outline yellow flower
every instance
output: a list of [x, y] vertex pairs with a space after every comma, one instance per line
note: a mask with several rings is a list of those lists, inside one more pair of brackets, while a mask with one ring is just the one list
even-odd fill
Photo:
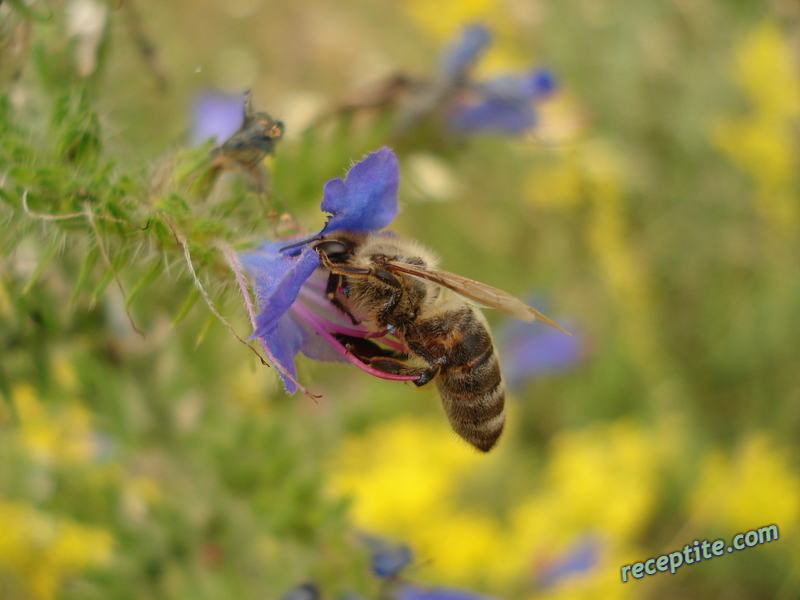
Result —
[[459, 506], [459, 494], [468, 475], [481, 467], [488, 457], [476, 453], [455, 437], [443, 421], [416, 420], [408, 418], [377, 427], [362, 437], [347, 439], [333, 465], [332, 482], [336, 493], [352, 496], [352, 518], [355, 524], [366, 531], [403, 541], [411, 545], [420, 562], [431, 561], [426, 573], [430, 573], [433, 583], [455, 585], [497, 577], [498, 569], [493, 566], [503, 560], [504, 534], [497, 520], [475, 508]]
[[750, 111], [746, 114], [719, 118], [712, 128], [712, 140], [738, 168], [752, 177], [755, 182], [754, 206], [764, 222], [771, 228], [785, 235], [794, 234], [799, 220], [796, 190], [799, 164], [795, 129], [800, 118], [800, 81], [791, 46], [774, 23], [766, 22], [750, 32], [738, 48], [734, 78], [750, 102]]
[[443, 502], [454, 484], [479, 458], [457, 441], [443, 422], [404, 419], [374, 429], [362, 437], [347, 440], [334, 464], [333, 485], [335, 491], [355, 496], [352, 511], [356, 523], [372, 531], [389, 534], [402, 533], [418, 524], [421, 515], [431, 515], [441, 511]]
[[800, 117], [800, 79], [797, 72], [798, 66], [795, 61], [792, 45], [783, 35], [775, 22], [768, 21], [753, 29], [741, 44], [736, 54], [737, 68], [735, 79], [753, 102], [755, 110], [768, 120], [780, 120]]
[[628, 218], [625, 206], [625, 196], [631, 175], [628, 158], [611, 145], [601, 140], [594, 140], [583, 147], [581, 159], [581, 176], [591, 207], [587, 228], [588, 243], [597, 262], [601, 276], [622, 317], [619, 324], [621, 334], [633, 362], [637, 365], [649, 384], [654, 387], [664, 382], [668, 357], [661, 344], [655, 317], [654, 298], [647, 266], [642, 254], [630, 243]]
[[424, 0], [401, 0], [401, 7], [419, 29], [434, 40], [442, 44], [453, 38], [465, 24], [480, 23], [486, 26], [492, 33], [494, 42], [478, 66], [477, 72], [483, 76], [529, 66], [532, 58], [521, 52], [513, 37], [518, 28], [518, 24], [506, 8], [494, 0], [442, 0], [434, 3]]
[[89, 460], [95, 451], [95, 443], [91, 426], [91, 415], [85, 408], [75, 402], [70, 403], [55, 411], [50, 411], [36, 398], [34, 389], [28, 385], [21, 385], [14, 389], [13, 401], [19, 421], [20, 440], [24, 448], [38, 461], [45, 464], [56, 462], [70, 463]]
[[37, 600], [49, 600], [55, 597], [61, 582], [64, 578], [86, 568], [104, 566], [110, 559], [114, 540], [110, 533], [103, 529], [81, 525], [69, 519], [55, 517], [20, 502], [7, 502], [0, 499], [0, 572], [10, 573]]
[[800, 511], [800, 480], [791, 464], [787, 450], [778, 446], [763, 432], [743, 441], [737, 452], [729, 457], [721, 452], [714, 452], [707, 457], [702, 467], [700, 481], [694, 491], [690, 504], [693, 511], [700, 514], [704, 519], [732, 533], [744, 532], [769, 524], [777, 524], [782, 538], [785, 532], [796, 530]]
[[419, 28], [438, 41], [448, 40], [465, 23], [488, 21], [496, 11], [496, 3], [492, 0], [446, 0], [438, 2], [430, 2], [423, 0], [402, 0], [401, 6]]
[[[361, 437], [348, 439], [332, 465], [332, 479], [336, 493], [352, 496], [352, 520], [361, 529], [408, 543], [425, 569], [417, 574], [433, 583], [469, 587], [478, 585], [493, 589], [516, 589], [529, 583], [534, 557], [565, 548], [587, 533], [600, 536], [605, 549], [603, 562], [615, 570], [620, 559], [638, 555], [630, 549], [654, 510], [659, 482], [659, 471], [665, 460], [665, 435], [636, 428], [628, 422], [562, 434], [553, 442], [552, 455], [538, 488], [499, 514], [485, 506], [464, 502], [479, 481], [473, 476], [495, 457], [475, 454], [454, 439], [444, 423], [407, 419], [378, 426]], [[591, 587], [596, 593], [604, 578], [590, 574]]]
[[531, 556], [537, 548], [557, 547], [568, 543], [586, 532], [594, 532], [602, 536], [610, 545], [623, 547], [635, 539], [651, 515], [655, 505], [659, 482], [659, 473], [663, 460], [658, 436], [624, 422], [606, 426], [599, 426], [559, 435], [553, 443], [552, 457], [547, 466], [541, 491], [521, 503], [512, 513], [512, 530], [516, 532], [519, 554]]

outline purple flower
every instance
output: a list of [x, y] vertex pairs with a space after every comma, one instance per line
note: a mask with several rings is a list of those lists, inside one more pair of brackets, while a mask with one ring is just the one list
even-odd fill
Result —
[[371, 569], [374, 574], [381, 578], [390, 579], [395, 577], [401, 573], [403, 569], [413, 562], [413, 555], [409, 546], [405, 544], [393, 544], [383, 539], [368, 535], [363, 535], [362, 539], [370, 551], [371, 563]]
[[394, 596], [396, 600], [497, 600], [492, 598], [457, 589], [447, 588], [426, 588], [411, 584], [405, 584], [398, 588], [395, 592]]
[[539, 69], [519, 75], [508, 75], [484, 81], [474, 81], [469, 73], [491, 42], [491, 36], [486, 28], [478, 24], [464, 26], [460, 33], [443, 52], [437, 72], [431, 80], [417, 82], [411, 89], [411, 93], [397, 116], [394, 134], [402, 134], [426, 116], [442, 112], [447, 125], [452, 131], [463, 134], [499, 133], [505, 135], [520, 135], [536, 125], [535, 104], [553, 93], [555, 89], [555, 79], [550, 71]]
[[534, 376], [549, 372], [556, 372], [566, 370], [580, 363], [583, 357], [584, 342], [580, 333], [569, 322], [565, 322], [565, 329], [572, 331], [572, 336], [566, 336], [552, 328], [542, 328], [530, 323], [508, 319], [501, 328], [497, 337], [497, 345], [503, 358], [503, 374], [507, 387], [518, 390]]
[[480, 54], [490, 43], [489, 33], [479, 25], [470, 25], [463, 30], [460, 38], [445, 53], [441, 72], [445, 80], [456, 86], [454, 95], [449, 105], [447, 118], [449, 127], [455, 131], [465, 134], [474, 134], [487, 132], [514, 135], [520, 134], [533, 127], [536, 123], [534, 104], [552, 94], [555, 88], [554, 76], [547, 70], [537, 69], [522, 75], [508, 75], [481, 82], [469, 81], [467, 71], [477, 60]]
[[242, 100], [241, 94], [235, 96], [213, 92], [206, 92], [200, 94], [194, 101], [192, 112], [191, 141], [195, 144], [201, 144], [212, 138], [221, 143], [235, 133], [240, 127], [243, 121]]
[[481, 25], [473, 24], [464, 27], [461, 32], [460, 37], [454, 40], [444, 52], [439, 65], [439, 74], [442, 79], [456, 82], [465, 78], [469, 69], [473, 66], [482, 53], [491, 43], [491, 37], [489, 31]]
[[448, 116], [448, 125], [455, 131], [466, 134], [474, 134], [487, 132], [514, 135], [520, 134], [536, 125], [536, 115], [534, 109], [534, 103], [552, 94], [555, 86], [552, 74], [545, 70], [535, 70], [526, 75], [520, 76], [505, 76], [479, 83], [472, 84], [459, 91], [450, 108]]
[[[298, 384], [294, 358], [299, 352], [315, 360], [346, 360], [369, 374], [386, 379], [405, 381], [412, 380], [414, 376], [392, 375], [374, 369], [357, 358], [336, 338], [336, 334], [375, 339], [397, 350], [405, 350], [396, 339], [386, 337], [388, 332], [370, 332], [364, 326], [348, 323], [325, 296], [326, 277], [324, 272], [317, 271], [320, 261], [318, 254], [306, 244], [291, 247], [291, 239], [265, 244], [256, 250], [240, 257], [242, 265], [255, 281], [255, 290], [260, 312], [253, 318], [255, 330], [250, 339], [259, 339], [269, 359], [282, 377], [287, 392], [292, 393], [303, 387]], [[379, 231], [390, 224], [397, 212], [397, 195], [399, 176], [397, 159], [391, 150], [384, 148], [369, 155], [351, 169], [345, 180], [335, 179], [325, 184], [321, 209], [331, 215], [319, 235], [327, 235], [338, 231], [363, 232]]]
[[551, 587], [562, 581], [584, 574], [598, 564], [602, 548], [599, 540], [594, 537], [586, 536], [580, 538], [567, 549], [561, 557], [543, 563], [536, 570], [536, 587], [542, 589]]

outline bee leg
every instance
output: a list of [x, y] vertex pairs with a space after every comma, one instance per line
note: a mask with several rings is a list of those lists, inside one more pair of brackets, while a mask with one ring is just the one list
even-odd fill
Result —
[[[374, 277], [383, 283], [393, 287], [394, 291], [391, 295], [378, 311], [376, 318], [378, 325], [382, 327], [386, 327], [390, 316], [396, 307], [402, 297], [403, 293], [401, 283], [393, 274], [386, 270], [379, 268], [372, 270], [333, 264], [328, 256], [324, 253], [320, 253], [320, 258], [324, 267], [329, 270], [332, 276]], [[336, 288], [330, 290], [331, 282], [331, 278], [329, 276], [327, 292], [329, 299], [331, 293], [335, 294]], [[359, 324], [355, 320], [353, 324]], [[333, 306], [338, 306], [335, 302]]]
[[416, 341], [407, 341], [408, 348], [418, 356], [427, 362], [431, 367], [436, 366], [438, 370], [446, 361], [445, 357], [440, 357], [438, 358], [432, 355], [428, 349], [420, 343]]
[[341, 285], [342, 281], [342, 277], [340, 274], [331, 272], [328, 278], [326, 288], [326, 296], [333, 306], [350, 318], [353, 325], [359, 325], [362, 321], [357, 320], [354, 316], [342, 303], [336, 296], [337, 291]]
[[335, 334], [336, 338], [355, 356], [364, 363], [380, 371], [390, 374], [416, 376], [420, 378], [413, 383], [418, 386], [428, 382], [430, 378], [425, 379], [423, 383], [419, 383], [429, 369], [409, 366], [403, 361], [408, 360], [408, 355], [394, 350], [382, 347], [368, 339], [349, 336], [342, 334]]
[[380, 268], [374, 270], [373, 275], [383, 283], [388, 285], [394, 288], [394, 290], [388, 299], [381, 306], [377, 313], [376, 318], [377, 323], [382, 327], [387, 327], [389, 319], [403, 296], [403, 292], [401, 284], [397, 278], [390, 272]]
[[419, 367], [413, 367], [408, 365], [400, 360], [386, 357], [387, 358], [374, 358], [369, 360], [368, 364], [372, 367], [378, 370], [389, 374], [398, 375], [418, 376], [418, 379], [412, 381], [417, 387], [428, 382], [428, 378], [422, 383], [418, 383], [424, 376], [428, 369]]
[[421, 370], [419, 378], [413, 382], [418, 387], [431, 381], [438, 373], [441, 367], [447, 361], [444, 356], [438, 358], [432, 355], [428, 349], [420, 343], [415, 341], [407, 341], [408, 348], [415, 354], [424, 360], [428, 364], [427, 368]]
[[385, 348], [368, 339], [338, 333], [333, 335], [354, 355], [363, 362], [368, 363], [373, 359], [378, 358], [391, 358], [394, 360], [408, 360], [408, 355], [389, 348]]

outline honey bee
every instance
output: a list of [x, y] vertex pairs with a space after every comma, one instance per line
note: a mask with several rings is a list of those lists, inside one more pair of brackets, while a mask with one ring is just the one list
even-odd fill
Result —
[[[415, 242], [401, 239], [385, 232], [369, 234], [339, 233], [321, 238], [310, 246], [319, 253], [322, 268], [329, 272], [325, 294], [330, 302], [356, 324], [360, 324], [372, 332], [387, 332], [399, 339], [408, 350], [407, 354], [385, 348], [368, 339], [337, 334], [338, 338], [359, 360], [380, 371], [401, 375], [416, 375], [415, 385], [421, 386], [435, 379], [445, 412], [454, 431], [478, 450], [488, 452], [497, 442], [505, 423], [505, 388], [487, 321], [481, 311], [470, 302], [493, 308], [524, 321], [540, 320], [563, 331], [560, 327], [540, 313], [507, 293], [476, 281], [437, 268], [438, 258], [431, 251]], [[414, 366], [414, 359], [421, 359], [423, 366]]]

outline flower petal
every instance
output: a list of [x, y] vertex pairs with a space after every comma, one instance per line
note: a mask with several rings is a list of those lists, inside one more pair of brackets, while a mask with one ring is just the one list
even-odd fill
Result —
[[205, 143], [209, 139], [213, 138], [220, 142], [224, 141], [239, 129], [242, 123], [243, 115], [243, 102], [241, 96], [232, 96], [219, 93], [208, 92], [201, 94], [195, 99], [192, 111], [192, 122], [191, 135], [192, 143], [197, 144]]
[[331, 214], [320, 234], [325, 234], [340, 230], [359, 232], [377, 231], [387, 226], [397, 214], [397, 194], [399, 182], [399, 171], [397, 158], [389, 148], [383, 148], [368, 156], [351, 168], [344, 181], [340, 178], [329, 181], [324, 188], [324, 196], [321, 206], [322, 210]]
[[260, 337], [270, 354], [269, 358], [276, 368], [283, 381], [287, 393], [293, 394], [298, 390], [297, 379], [297, 373], [294, 358], [303, 345], [305, 339], [304, 330], [291, 314], [285, 314], [277, 322], [270, 332], [259, 336], [254, 335], [251, 337]]
[[471, 134], [485, 132], [492, 132], [511, 135], [521, 134], [536, 125], [536, 117], [532, 104], [551, 94], [555, 88], [555, 81], [552, 73], [546, 70], [535, 70], [523, 76], [508, 75], [463, 87], [459, 96], [455, 98], [449, 117], [449, 125], [455, 131]]
[[539, 69], [530, 73], [525, 79], [526, 84], [525, 89], [529, 97], [534, 101], [553, 94], [556, 88], [556, 82], [555, 77], [552, 72], [546, 69]]
[[482, 52], [491, 42], [491, 37], [487, 29], [477, 23], [463, 28], [459, 38], [453, 41], [443, 54], [439, 68], [440, 75], [446, 79], [458, 79], [462, 78], [479, 57]]
[[325, 362], [347, 362], [331, 345], [328, 341], [323, 338], [304, 323], [302, 325], [304, 338], [302, 344], [299, 349], [304, 356], [313, 360]]
[[384, 539], [369, 535], [362, 536], [364, 542], [370, 550], [371, 564], [371, 570], [377, 576], [383, 578], [391, 578], [400, 574], [404, 568], [413, 562], [413, 555], [409, 546], [405, 544], [394, 544]]
[[539, 568], [536, 583], [540, 589], [551, 587], [568, 579], [585, 574], [596, 566], [600, 559], [602, 547], [598, 539], [587, 536], [576, 541], [559, 560], [546, 564]]
[[398, 589], [395, 595], [397, 600], [496, 600], [491, 598], [462, 590], [447, 588], [425, 588], [412, 584], [405, 584]]
[[487, 98], [482, 101], [457, 104], [451, 110], [448, 123], [452, 130], [462, 133], [469, 134], [491, 132], [512, 135], [519, 135], [534, 126], [536, 121], [535, 114], [529, 102], [516, 99], [496, 98]]
[[550, 71], [543, 69], [536, 69], [524, 75], [507, 75], [498, 77], [475, 84], [474, 88], [488, 98], [496, 98], [514, 100], [522, 102], [535, 102], [553, 93], [555, 89], [555, 78]]
[[498, 337], [498, 346], [503, 357], [503, 372], [506, 385], [511, 389], [520, 389], [532, 378], [543, 373], [563, 371], [579, 364], [583, 356], [583, 339], [579, 331], [573, 331], [573, 336], [568, 336], [554, 329], [535, 324], [510, 322]]
[[280, 248], [286, 245], [286, 241], [264, 244], [257, 251], [241, 255], [242, 265], [254, 279], [256, 284], [256, 294], [261, 311], [256, 318], [256, 328], [250, 339], [267, 336], [276, 328], [278, 321], [296, 300], [301, 286], [312, 274], [319, 265], [319, 258], [316, 252], [306, 247], [297, 256], [290, 256], [280, 252]]

